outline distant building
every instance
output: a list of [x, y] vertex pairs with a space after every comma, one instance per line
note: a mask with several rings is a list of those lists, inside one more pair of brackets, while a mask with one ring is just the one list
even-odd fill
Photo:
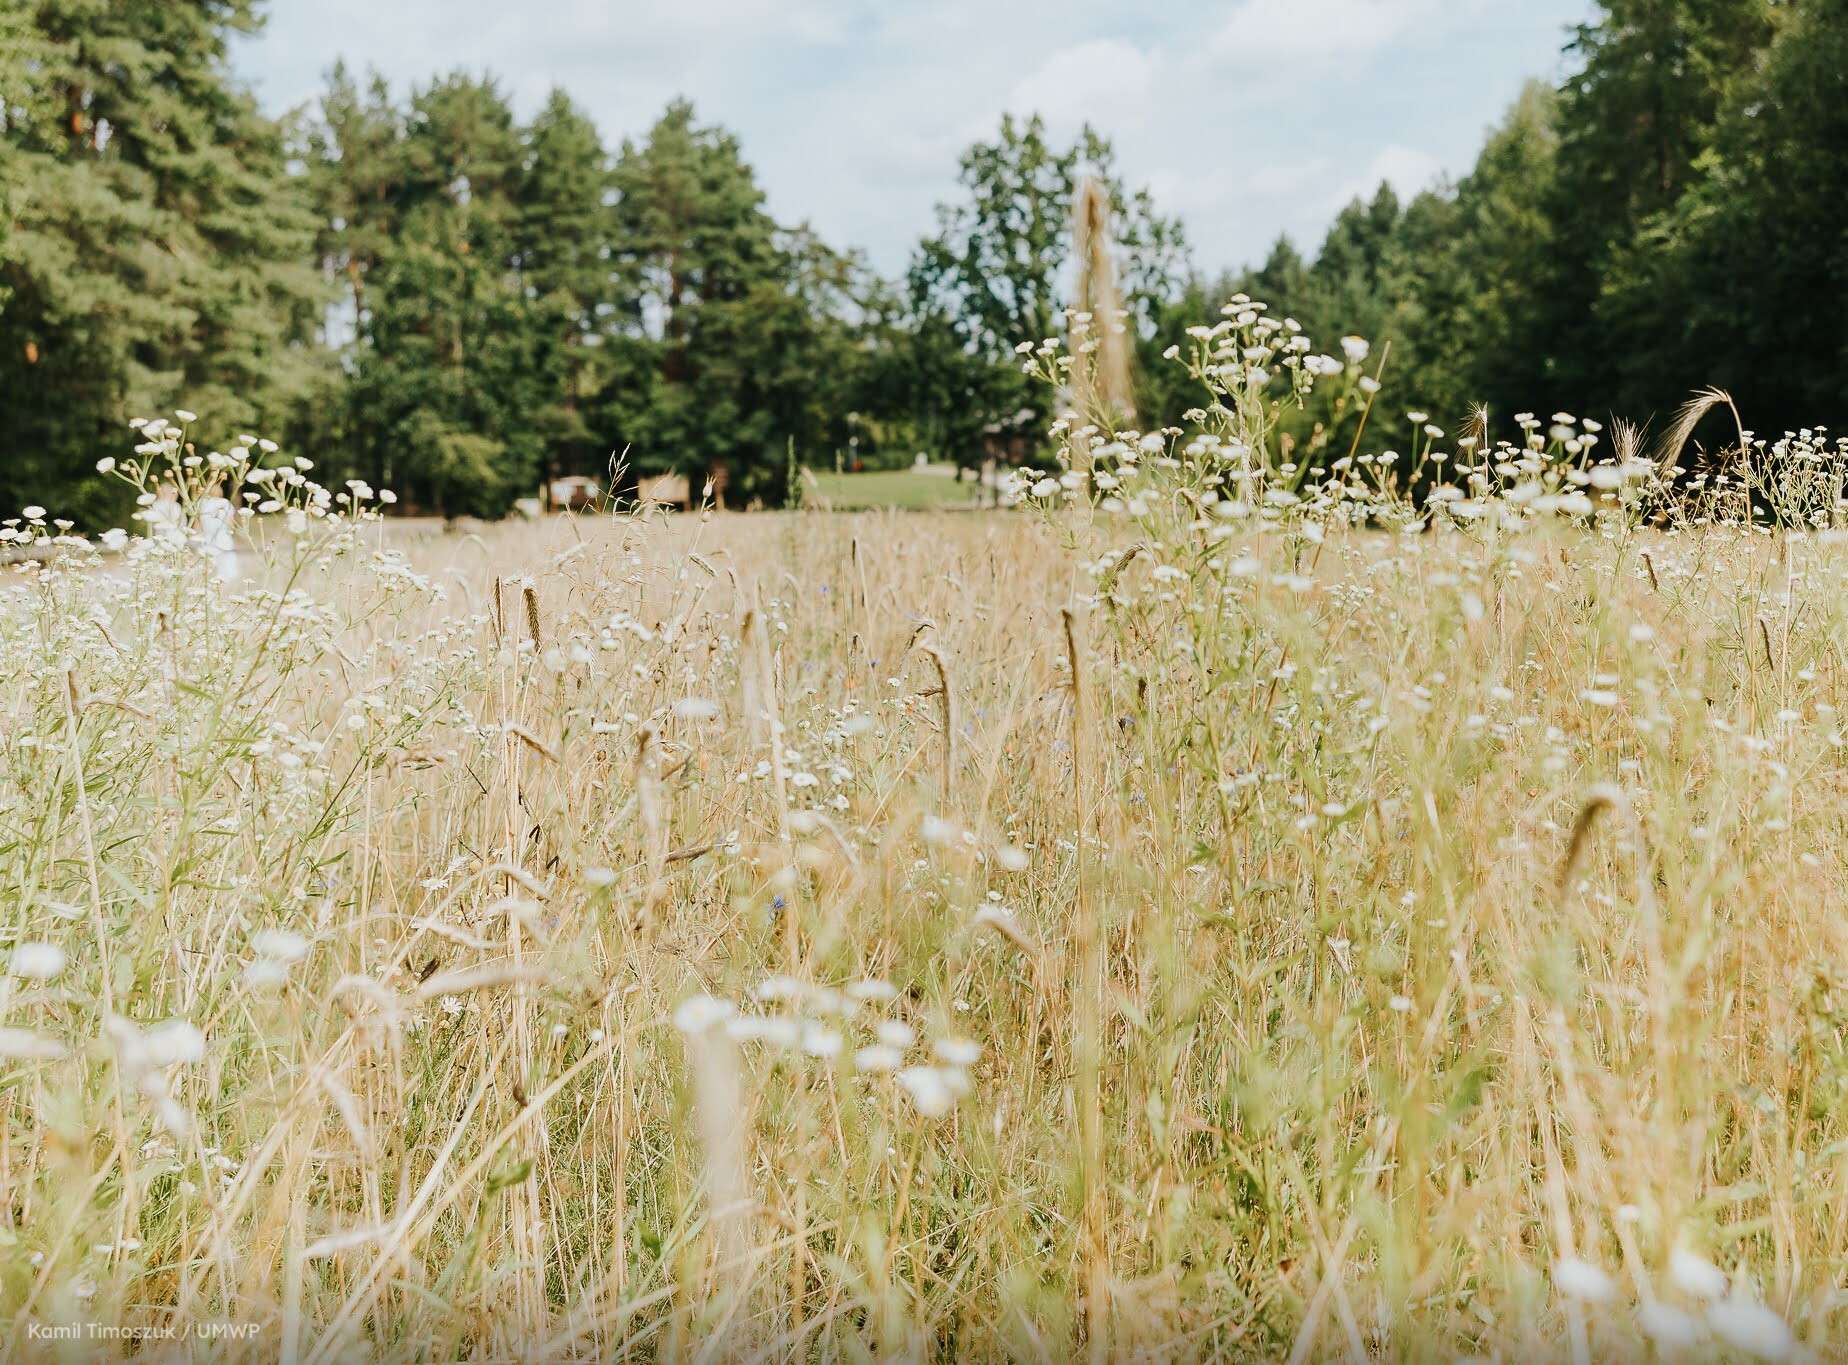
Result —
[[1022, 407], [1010, 419], [986, 424], [982, 430], [982, 445], [985, 458], [1000, 465], [1021, 465], [1044, 444], [1044, 433], [1039, 428], [1034, 410]]
[[546, 488], [551, 509], [575, 511], [595, 506], [602, 496], [602, 487], [596, 479], [585, 476], [568, 476], [551, 480]]
[[689, 479], [680, 473], [638, 477], [636, 495], [638, 503], [645, 505], [678, 507], [686, 510], [691, 504], [691, 493]]

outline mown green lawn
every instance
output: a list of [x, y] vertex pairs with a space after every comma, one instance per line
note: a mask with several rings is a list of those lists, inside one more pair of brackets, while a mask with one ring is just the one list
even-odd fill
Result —
[[806, 471], [803, 496], [814, 504], [826, 503], [837, 509], [890, 507], [919, 508], [968, 504], [975, 501], [978, 488], [974, 483], [957, 482], [952, 473], [905, 470], [840, 474], [818, 471]]

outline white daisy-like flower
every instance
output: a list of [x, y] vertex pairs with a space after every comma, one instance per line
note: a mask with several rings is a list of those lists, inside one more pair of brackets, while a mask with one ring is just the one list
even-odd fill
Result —
[[903, 1063], [903, 1053], [897, 1048], [882, 1043], [858, 1049], [854, 1058], [856, 1068], [862, 1072], [881, 1073], [895, 1070]]
[[193, 1023], [183, 1018], [174, 1018], [150, 1026], [141, 1037], [148, 1061], [157, 1068], [201, 1061], [205, 1057], [207, 1048], [205, 1036]]
[[35, 941], [19, 944], [13, 948], [8, 961], [8, 970], [13, 976], [29, 980], [51, 980], [63, 972], [68, 960], [65, 951], [56, 945], [46, 942]]
[[675, 1027], [686, 1034], [703, 1034], [735, 1013], [735, 1007], [729, 1002], [719, 1000], [709, 995], [699, 994], [689, 998], [676, 1007], [672, 1019]]
[[1702, 1324], [1687, 1312], [1657, 1299], [1645, 1305], [1639, 1311], [1637, 1321], [1639, 1330], [1664, 1351], [1685, 1350], [1697, 1345], [1705, 1334]]
[[902, 1050], [910, 1048], [916, 1041], [915, 1031], [908, 1025], [900, 1021], [892, 1020], [880, 1021], [874, 1031], [879, 1042], [889, 1047]]
[[1769, 1308], [1742, 1297], [1734, 1297], [1708, 1305], [1707, 1323], [1717, 1337], [1739, 1350], [1763, 1360], [1782, 1361], [1790, 1358], [1796, 1347], [1795, 1337], [1781, 1316]]
[[843, 1048], [843, 1037], [835, 1031], [813, 1023], [804, 1027], [800, 1046], [805, 1053], [819, 1058], [830, 1059], [839, 1055]]
[[12, 1061], [56, 1061], [67, 1055], [67, 1049], [56, 1039], [28, 1029], [8, 1027], [0, 1027], [0, 1059]]
[[926, 1118], [941, 1118], [954, 1107], [955, 1095], [942, 1072], [933, 1067], [911, 1066], [898, 1071], [895, 1079], [906, 1092], [917, 1111]]
[[298, 962], [307, 956], [310, 946], [309, 941], [299, 933], [279, 928], [268, 928], [257, 931], [252, 937], [252, 948], [259, 958], [282, 963]]
[[981, 1057], [982, 1045], [978, 1042], [963, 1038], [946, 1037], [934, 1043], [933, 1052], [939, 1060], [950, 1066], [964, 1068], [972, 1065]]
[[1554, 1263], [1550, 1271], [1553, 1282], [1563, 1296], [1582, 1302], [1595, 1303], [1607, 1301], [1615, 1296], [1615, 1285], [1608, 1275], [1597, 1267], [1576, 1258], [1563, 1258]]
[[1731, 1284], [1730, 1277], [1720, 1268], [1704, 1258], [1688, 1250], [1679, 1248], [1671, 1254], [1669, 1268], [1670, 1278], [1677, 1288], [1690, 1297], [1705, 1300], [1716, 1300], [1727, 1296]]

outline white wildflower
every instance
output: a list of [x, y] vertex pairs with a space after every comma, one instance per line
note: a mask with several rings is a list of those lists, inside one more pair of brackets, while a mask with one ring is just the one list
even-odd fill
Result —
[[276, 928], [266, 928], [256, 932], [251, 939], [252, 948], [259, 958], [285, 963], [297, 962], [306, 957], [310, 946], [309, 941], [302, 935], [288, 930]]
[[903, 1063], [903, 1053], [896, 1048], [885, 1044], [877, 1044], [861, 1048], [855, 1054], [854, 1060], [857, 1070], [872, 1073], [888, 1072], [896, 1069]]
[[1730, 1277], [1720, 1268], [1699, 1255], [1684, 1249], [1677, 1249], [1671, 1255], [1669, 1269], [1671, 1280], [1681, 1292], [1693, 1298], [1715, 1300], [1726, 1296], [1730, 1288]]
[[174, 1018], [150, 1026], [142, 1036], [146, 1059], [156, 1068], [201, 1061], [206, 1056], [206, 1040], [203, 1034], [193, 1023], [183, 1018]]
[[926, 1118], [941, 1118], [954, 1107], [955, 1095], [944, 1074], [934, 1067], [912, 1066], [900, 1070], [895, 1077], [919, 1113]]
[[932, 1050], [939, 1060], [950, 1066], [961, 1068], [973, 1065], [980, 1057], [982, 1050], [981, 1044], [972, 1040], [962, 1038], [946, 1037], [937, 1041]]
[[810, 1024], [803, 1029], [800, 1048], [807, 1054], [820, 1058], [833, 1058], [839, 1055], [843, 1048], [843, 1040], [840, 1033], [817, 1024]]
[[1689, 1349], [1698, 1344], [1705, 1332], [1699, 1321], [1681, 1309], [1658, 1300], [1644, 1305], [1639, 1311], [1637, 1319], [1639, 1330], [1665, 1352]]
[[29, 980], [49, 980], [58, 976], [64, 969], [68, 960], [65, 951], [56, 945], [45, 942], [34, 941], [17, 945], [9, 956], [8, 969], [13, 976]]
[[719, 1000], [704, 993], [686, 999], [673, 1012], [672, 1021], [675, 1027], [686, 1034], [703, 1034], [735, 1013], [735, 1007], [729, 1002]]
[[67, 1050], [61, 1042], [46, 1035], [22, 1028], [0, 1027], [0, 1060], [17, 1061], [57, 1061], [67, 1055]]
[[900, 1021], [892, 1020], [880, 1021], [875, 1030], [875, 1035], [880, 1043], [896, 1049], [908, 1049], [916, 1043], [916, 1032], [908, 1025]]
[[1574, 1258], [1563, 1258], [1553, 1263], [1551, 1274], [1553, 1282], [1563, 1296], [1586, 1303], [1604, 1302], [1615, 1296], [1615, 1285], [1604, 1271], [1584, 1261]]
[[1707, 1323], [1717, 1337], [1739, 1350], [1763, 1360], [1782, 1361], [1791, 1357], [1796, 1345], [1794, 1336], [1782, 1317], [1774, 1311], [1743, 1297], [1733, 1297], [1709, 1305], [1707, 1312]]

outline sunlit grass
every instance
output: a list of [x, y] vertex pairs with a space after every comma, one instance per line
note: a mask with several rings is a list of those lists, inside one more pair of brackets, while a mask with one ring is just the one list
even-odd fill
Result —
[[[10, 1355], [50, 1354], [45, 1326], [98, 1321], [157, 1334], [252, 1326], [214, 1349], [288, 1360], [918, 1354], [945, 1357], [1463, 1355], [1606, 1358], [1657, 1344], [1826, 1353], [1839, 1329], [1848, 1076], [1841, 695], [1848, 561], [1833, 530], [1839, 449], [1812, 441], [1757, 452], [1759, 492], [1818, 524], [1744, 525], [1735, 480], [1680, 495], [1575, 422], [1494, 453], [1467, 446], [1434, 530], [1376, 462], [1281, 482], [1232, 402], [1202, 436], [1137, 438], [1070, 424], [1060, 467], [1022, 481], [1031, 509], [953, 518], [807, 513], [592, 519], [415, 536], [288, 473], [257, 480], [266, 554], [249, 581], [220, 583], [192, 547], [135, 541], [107, 568], [41, 521], [12, 535], [68, 552], [7, 570], [0, 634], [0, 1302]], [[140, 456], [159, 465], [184, 447], [156, 428]], [[262, 452], [241, 448], [224, 465], [238, 487]]]
[[952, 467], [940, 466], [925, 470], [912, 469], [853, 473], [835, 473], [818, 470], [804, 472], [803, 500], [818, 507], [840, 511], [965, 506], [978, 501], [979, 486], [960, 480]]

